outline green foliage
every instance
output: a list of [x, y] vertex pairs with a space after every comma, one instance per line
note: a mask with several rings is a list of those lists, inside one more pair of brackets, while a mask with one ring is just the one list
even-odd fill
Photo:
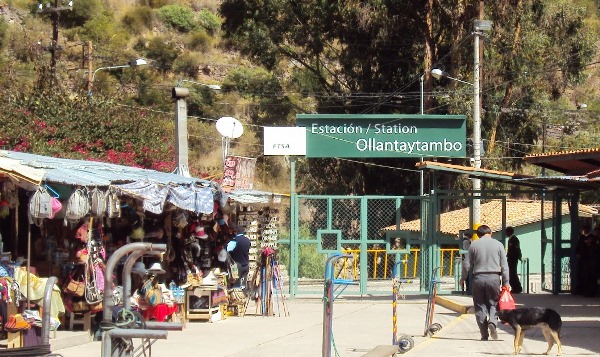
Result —
[[[318, 253], [314, 244], [299, 245], [298, 270], [299, 268], [298, 274], [299, 278], [320, 279], [324, 278], [325, 268], [325, 263], [327, 258], [327, 254]], [[289, 245], [279, 244], [277, 256], [280, 264], [291, 264], [291, 261]], [[300, 239], [311, 239], [308, 235], [308, 227], [302, 226], [299, 231]]]
[[31, 152], [50, 156], [57, 155], [81, 159], [100, 160], [120, 164], [169, 171], [174, 167], [173, 148], [167, 144], [171, 142], [171, 131], [159, 124], [164, 121], [159, 114], [123, 108], [107, 103], [96, 101], [90, 106], [86, 97], [73, 97], [66, 95], [59, 87], [45, 86], [33, 91], [15, 94], [8, 98], [2, 98], [0, 109], [0, 124], [3, 129], [0, 139], [0, 144], [12, 150]]
[[77, 0], [73, 2], [73, 7], [71, 11], [62, 11], [60, 14], [60, 25], [69, 28], [78, 27], [82, 26], [87, 22], [99, 16], [102, 16], [105, 9], [104, 4], [102, 0]]
[[178, 58], [179, 52], [174, 42], [169, 42], [166, 38], [161, 36], [157, 36], [149, 41], [146, 49], [146, 53], [147, 57], [153, 60], [155, 67], [163, 73], [168, 71], [172, 68], [174, 61]]
[[141, 0], [139, 1], [143, 6], [147, 6], [154, 9], [160, 8], [164, 6], [168, 5], [172, 2], [169, 0]]
[[106, 14], [95, 17], [85, 23], [81, 30], [81, 38], [84, 40], [91, 40], [96, 47], [104, 48], [104, 50], [113, 50], [118, 53], [122, 52], [127, 45], [130, 36], [114, 19], [111, 15]]
[[200, 54], [188, 52], [177, 57], [173, 64], [173, 71], [178, 74], [182, 74], [186, 78], [195, 78], [198, 74], [200, 63]]
[[185, 43], [187, 48], [194, 51], [201, 51], [203, 52], [209, 49], [212, 44], [212, 38], [203, 30], [196, 30], [187, 35], [185, 39]]
[[281, 92], [281, 85], [277, 77], [272, 73], [260, 67], [256, 67], [252, 68], [240, 68], [230, 71], [222, 86], [224, 90], [236, 91], [247, 97], [259, 97]]
[[301, 245], [299, 248], [299, 277], [303, 278], [307, 278], [318, 279], [324, 277], [325, 267], [326, 255], [317, 253], [315, 245]]
[[155, 13], [150, 7], [146, 6], [140, 6], [136, 7], [133, 7], [128, 10], [122, 18], [121, 21], [124, 27], [130, 32], [136, 34], [141, 34], [146, 30], [150, 29], [154, 26], [155, 20]]
[[183, 6], [179, 5], [166, 5], [157, 10], [157, 13], [159, 17], [164, 23], [177, 30], [185, 33], [190, 32], [197, 28], [197, 24], [195, 20], [195, 16], [193, 11], [188, 7]]
[[222, 21], [219, 16], [207, 9], [202, 9], [198, 15], [198, 21], [200, 24], [209, 34], [214, 35], [218, 32], [221, 26]]
[[4, 18], [0, 18], [0, 48], [5, 48], [7, 44], [8, 36], [8, 24]]

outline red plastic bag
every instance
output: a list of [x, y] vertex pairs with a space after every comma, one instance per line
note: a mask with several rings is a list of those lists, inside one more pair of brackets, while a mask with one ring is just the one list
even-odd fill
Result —
[[512, 310], [516, 308], [515, 303], [515, 301], [511, 293], [506, 287], [502, 287], [502, 289], [499, 300], [498, 305], [498, 309], [501, 310]]

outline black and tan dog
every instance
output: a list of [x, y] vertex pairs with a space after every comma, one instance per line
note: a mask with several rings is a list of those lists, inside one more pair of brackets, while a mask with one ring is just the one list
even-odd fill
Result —
[[562, 346], [559, 338], [562, 321], [560, 315], [554, 310], [548, 308], [538, 307], [532, 307], [530, 308], [519, 308], [512, 310], [498, 310], [497, 315], [501, 322], [506, 323], [512, 327], [515, 331], [514, 346], [514, 355], [519, 354], [523, 345], [524, 331], [536, 327], [540, 327], [548, 344], [548, 348], [545, 354], [549, 353], [554, 343], [558, 346], [558, 355], [562, 355]]

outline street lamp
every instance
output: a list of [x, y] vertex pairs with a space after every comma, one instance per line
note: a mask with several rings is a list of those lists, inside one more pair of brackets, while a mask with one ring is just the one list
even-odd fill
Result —
[[188, 82], [197, 84], [215, 90], [220, 90], [221, 86], [210, 84], [206, 84], [189, 80], [180, 79], [176, 86], [172, 88], [172, 97], [175, 101], [176, 145], [176, 162], [177, 166], [175, 173], [185, 177], [190, 177], [189, 168], [189, 154], [188, 143], [187, 120], [187, 106], [186, 99], [189, 95], [189, 89], [180, 86], [184, 82]]
[[[444, 77], [466, 84], [473, 86], [474, 103], [473, 106], [473, 120], [474, 124], [473, 143], [474, 167], [476, 170], [481, 168], [481, 122], [480, 113], [481, 109], [480, 94], [480, 66], [479, 43], [479, 38], [483, 33], [491, 30], [492, 22], [488, 20], [474, 20], [474, 71], [473, 69], [474, 77], [473, 84], [459, 79], [448, 76], [445, 72], [440, 69], [433, 69], [431, 72], [432, 76], [437, 79]], [[480, 201], [481, 181], [478, 177], [472, 179], [473, 185], [473, 200], [473, 222], [476, 226], [480, 224], [481, 215], [480, 210]]]
[[91, 102], [93, 82], [95, 78], [96, 73], [101, 70], [109, 70], [121, 68], [133, 67], [145, 65], [149, 64], [145, 59], [141, 58], [133, 60], [126, 64], [113, 66], [100, 67], [96, 69], [92, 72], [93, 71], [88, 71], [88, 97]]

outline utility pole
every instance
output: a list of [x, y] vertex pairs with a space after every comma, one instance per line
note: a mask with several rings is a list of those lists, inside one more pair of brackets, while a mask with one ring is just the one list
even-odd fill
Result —
[[88, 70], [87, 71], [87, 93], [92, 93], [93, 79], [93, 69], [92, 60], [93, 48], [92, 43], [91, 41], [87, 41], [87, 55], [86, 57]]
[[56, 77], [56, 67], [58, 55], [60, 49], [58, 45], [59, 27], [59, 16], [61, 11], [72, 10], [73, 2], [68, 0], [67, 6], [62, 6], [62, 0], [54, 0], [54, 4], [53, 8], [48, 2], [45, 7], [41, 2], [38, 5], [38, 13], [45, 14], [49, 14], [52, 22], [53, 30], [52, 36], [52, 40], [51, 44], [48, 49], [51, 54], [51, 69], [52, 77]]
[[[487, 31], [491, 30], [491, 21], [485, 20], [475, 20], [474, 27], [474, 79], [473, 83], [474, 97], [473, 113], [474, 127], [473, 139], [474, 157], [474, 166], [475, 170], [481, 169], [481, 120], [480, 116], [481, 112], [480, 93], [480, 39], [479, 37], [483, 35], [483, 31]], [[473, 223], [477, 225], [481, 224], [480, 220], [481, 218], [480, 213], [481, 180], [478, 178], [473, 178], [473, 194], [475, 198], [473, 200]]]

